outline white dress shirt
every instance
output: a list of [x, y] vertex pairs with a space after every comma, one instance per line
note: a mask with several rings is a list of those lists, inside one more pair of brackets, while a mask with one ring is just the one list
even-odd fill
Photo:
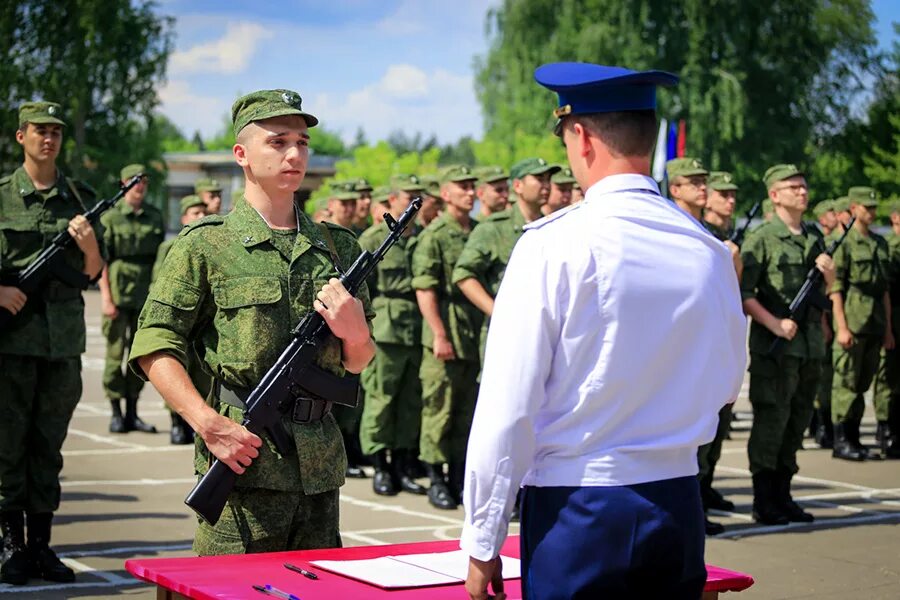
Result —
[[658, 192], [655, 181], [640, 175], [609, 176], [589, 188], [583, 202], [530, 224], [515, 247], [494, 305], [480, 390], [468, 446], [464, 488], [465, 522], [460, 546], [472, 556], [484, 561], [496, 556], [507, 535], [509, 518], [519, 486], [622, 486], [697, 474], [697, 448], [715, 437], [719, 408], [738, 397], [746, 362], [746, 324], [731, 256], [725, 246]]

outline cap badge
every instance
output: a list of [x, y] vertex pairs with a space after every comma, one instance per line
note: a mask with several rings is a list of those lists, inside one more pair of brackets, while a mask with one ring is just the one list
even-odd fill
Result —
[[726, 174], [723, 178], [724, 182], [726, 183], [730, 183], [732, 179], [731, 175]]
[[419, 182], [419, 180], [417, 176], [413, 175], [409, 178], [410, 183], [414, 184], [418, 184]]
[[49, 115], [54, 115], [56, 112], [56, 107], [51, 105], [51, 106], [48, 107], [47, 111]]
[[282, 95], [282, 99], [286, 104], [297, 107], [295, 106], [299, 104], [300, 100], [299, 96], [293, 93], [289, 92], [284, 92]]
[[699, 168], [700, 166], [699, 161], [695, 160], [692, 161], [692, 166], [695, 168]]
[[560, 118], [568, 115], [572, 113], [572, 108], [570, 104], [566, 104], [557, 108], [553, 111], [553, 117]]

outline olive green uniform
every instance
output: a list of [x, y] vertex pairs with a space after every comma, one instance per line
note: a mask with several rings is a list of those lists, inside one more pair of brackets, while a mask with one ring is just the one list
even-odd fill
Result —
[[164, 227], [162, 214], [158, 209], [145, 203], [136, 211], [123, 199], [100, 218], [104, 228], [104, 242], [109, 256], [108, 275], [111, 298], [118, 310], [117, 316], [112, 319], [103, 315], [102, 330], [107, 342], [103, 382], [105, 392], [110, 401], [125, 398], [137, 399], [144, 382], [128, 370], [123, 363], [134, 338], [138, 316], [149, 292], [153, 267], [159, 245], [164, 241]]
[[[888, 351], [882, 350], [879, 368], [875, 381], [873, 398], [876, 416], [878, 422], [889, 422], [900, 420], [900, 351], [896, 349]], [[891, 325], [895, 340], [900, 339], [900, 236], [892, 232], [885, 238], [888, 244], [890, 256], [888, 270], [889, 290], [892, 308], [891, 313]], [[891, 424], [892, 431], [900, 433], [900, 422]]]
[[[61, 449], [71, 417], [82, 393], [81, 356], [85, 349], [84, 303], [81, 290], [52, 279], [41, 291], [29, 297], [25, 306], [0, 333], [0, 489], [0, 512], [25, 511], [30, 514], [56, 512], [60, 501], [59, 474], [63, 465]], [[93, 191], [82, 183], [59, 176], [53, 189], [37, 191], [23, 167], [0, 180], [0, 269], [4, 274], [18, 271], [29, 265], [56, 234], [66, 230], [70, 219], [92, 207], [95, 197]], [[63, 251], [64, 264], [80, 274], [84, 268], [84, 256], [74, 243]], [[95, 234], [100, 241], [99, 227], [95, 227]]]
[[[421, 337], [422, 320], [412, 283], [412, 256], [417, 243], [416, 233], [408, 237], [402, 237], [384, 257], [368, 280], [369, 290], [376, 315], [373, 321], [373, 333], [376, 343], [375, 358], [361, 375], [366, 397], [360, 428], [362, 451], [368, 455], [383, 450], [416, 450], [422, 411], [420, 371], [422, 354]], [[375, 251], [391, 232], [385, 222], [368, 228], [359, 239], [362, 250]]]
[[[826, 415], [829, 423], [831, 418], [831, 408], [833, 377], [833, 344], [826, 344], [825, 356], [823, 360], [820, 378], [815, 402], [816, 408]], [[827, 247], [842, 235], [842, 228], [839, 226], [825, 237], [824, 241]], [[836, 333], [833, 317], [833, 313], [829, 312], [825, 316], [831, 324], [833, 336]]]
[[[423, 322], [422, 337], [423, 352], [420, 373], [423, 405], [420, 440], [420, 460], [430, 464], [464, 462], [467, 443], [477, 396], [477, 378], [479, 367], [478, 347], [483, 315], [452, 282], [452, 272], [470, 234], [447, 211], [431, 223], [420, 235], [413, 257], [413, 288], [436, 291], [440, 315], [457, 358], [445, 362], [434, 357], [433, 348], [434, 335], [427, 321]], [[472, 219], [471, 228], [477, 224]]]
[[870, 387], [876, 374], [884, 338], [888, 326], [883, 296], [888, 289], [889, 251], [887, 240], [872, 231], [865, 237], [854, 227], [834, 256], [836, 280], [831, 290], [842, 294], [847, 325], [854, 337], [854, 344], [846, 350], [838, 344], [836, 337], [833, 346], [833, 365], [832, 418], [835, 424], [842, 423], [850, 428], [851, 433], [857, 431], [864, 412], [863, 394]]
[[[753, 421], [748, 447], [750, 469], [753, 474], [775, 471], [790, 474], [797, 473], [796, 451], [802, 446], [803, 433], [810, 420], [814, 398], [825, 348], [820, 309], [812, 306], [797, 321], [798, 329], [794, 338], [784, 343], [782, 356], [777, 359], [767, 353], [776, 336], [755, 320], [751, 322], [749, 343], [750, 357], [750, 400], [753, 407]], [[826, 250], [820, 233], [816, 228], [804, 226], [802, 233], [794, 235], [778, 216], [774, 215], [771, 221], [760, 226], [749, 234], [740, 251], [744, 266], [741, 284], [742, 301], [755, 298], [775, 317], [782, 319], [788, 316], [788, 306], [804, 282], [818, 255]]]
[[[141, 373], [135, 359], [158, 352], [169, 353], [187, 367], [192, 342], [208, 372], [214, 374], [216, 385], [211, 401], [217, 411], [240, 424], [244, 410], [219, 400], [219, 386], [248, 390], [256, 384], [289, 342], [291, 329], [312, 307], [316, 293], [336, 274], [328, 242], [331, 237], [340, 262], [348, 266], [360, 253], [358, 242], [349, 231], [334, 225], [318, 226], [297, 208], [299, 231], [273, 231], [249, 204], [241, 201], [228, 216], [209, 216], [186, 226], [169, 253], [142, 312], [130, 359], [132, 368]], [[338, 499], [338, 488], [343, 484], [346, 458], [339, 430], [333, 416], [327, 412], [321, 420], [299, 424], [286, 417], [281, 420], [297, 450], [281, 457], [266, 436], [258, 457], [239, 479], [216, 526], [200, 522], [193, 549], [202, 555], [331, 547], [340, 545]], [[333, 337], [324, 346], [317, 362], [322, 368], [343, 376], [341, 342]], [[196, 439], [195, 471], [204, 474], [212, 458], [198, 435]], [[374, 317], [365, 284], [359, 292], [368, 320]]]

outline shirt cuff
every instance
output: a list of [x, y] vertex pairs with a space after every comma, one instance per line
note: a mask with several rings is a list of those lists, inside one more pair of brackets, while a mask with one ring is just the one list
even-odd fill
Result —
[[460, 548], [465, 551], [472, 557], [478, 560], [485, 561], [489, 561], [499, 555], [500, 550], [508, 535], [508, 523], [501, 525], [499, 531], [494, 532], [480, 529], [469, 523], [465, 523], [463, 527], [460, 543]]
[[142, 380], [147, 381], [147, 377], [139, 365], [137, 359], [159, 352], [164, 352], [176, 358], [187, 371], [187, 348], [183, 339], [172, 331], [160, 328], [142, 328], [136, 333], [129, 356], [128, 367]]

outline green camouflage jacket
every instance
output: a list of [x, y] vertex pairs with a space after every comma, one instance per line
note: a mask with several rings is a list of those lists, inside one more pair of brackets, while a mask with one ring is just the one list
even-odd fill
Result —
[[[417, 243], [417, 231], [408, 237], [402, 237], [387, 253], [367, 282], [376, 315], [372, 323], [375, 342], [415, 346], [421, 343], [422, 316], [419, 310], [412, 282], [412, 256]], [[359, 238], [359, 243], [363, 250], [375, 251], [390, 233], [387, 224], [383, 222], [367, 229]]]
[[[469, 236], [452, 216], [445, 212], [431, 223], [420, 235], [413, 256], [413, 279], [412, 284], [415, 289], [434, 289], [437, 293], [440, 314], [457, 358], [463, 360], [479, 360], [479, 336], [484, 314], [468, 301], [452, 280], [452, 272]], [[422, 327], [422, 344], [427, 348], [433, 348], [433, 333], [425, 320]], [[473, 219], [470, 224], [475, 227], [477, 223]]]
[[163, 242], [159, 245], [154, 263], [152, 268], [151, 283], [156, 281], [158, 277], [163, 263], [177, 238], [173, 238]]
[[[58, 233], [67, 229], [69, 221], [77, 214], [82, 214], [95, 203], [95, 192], [84, 183], [67, 179], [59, 173], [56, 186], [47, 191], [37, 192], [25, 169], [20, 167], [12, 174], [0, 179], [0, 273], [14, 272], [25, 268]], [[85, 351], [84, 303], [81, 290], [52, 279], [36, 297], [29, 297], [26, 306], [11, 322], [8, 328], [0, 331], [0, 354], [57, 358], [78, 356]], [[84, 256], [74, 243], [63, 252], [65, 263], [80, 273], [84, 266]], [[95, 225], [94, 230], [103, 252], [102, 227]]]
[[104, 228], [104, 240], [109, 257], [108, 269], [110, 289], [113, 303], [121, 307], [140, 309], [146, 300], [151, 280], [153, 263], [159, 246], [164, 240], [165, 232], [162, 213], [145, 202], [137, 212], [122, 199], [100, 218]]
[[[169, 252], [139, 318], [139, 325], [130, 355], [130, 365], [137, 374], [143, 375], [135, 359], [161, 351], [172, 355], [187, 368], [189, 347], [192, 342], [208, 372], [230, 387], [253, 388], [289, 342], [291, 329], [311, 310], [316, 293], [336, 273], [323, 229], [298, 210], [299, 230], [290, 257], [283, 255], [271, 240], [275, 234], [249, 204], [241, 201], [227, 216], [208, 216], [185, 227]], [[346, 462], [340, 432], [332, 414], [319, 422], [299, 425], [283, 419], [286, 430], [292, 432], [297, 451], [289, 456], [279, 456], [268, 438], [255, 462], [237, 482], [241, 486], [317, 494], [341, 486]], [[346, 270], [361, 251], [353, 233], [336, 225], [327, 224], [342, 268]], [[340, 342], [333, 338], [324, 347], [317, 362], [321, 367], [343, 376]], [[194, 466], [199, 474], [205, 472], [210, 458], [202, 442], [198, 442]], [[223, 404], [217, 408], [234, 421], [242, 422], [243, 410]], [[374, 316], [365, 284], [359, 292], [368, 320]]]
[[830, 291], [843, 293], [844, 310], [848, 327], [855, 334], [884, 335], [887, 323], [885, 315], [884, 294], [889, 289], [890, 253], [888, 242], [878, 234], [870, 232], [868, 236], [862, 236], [854, 226], [834, 256], [836, 280]]
[[[761, 225], [748, 234], [741, 248], [741, 256], [744, 267], [740, 285], [742, 300], [756, 298], [770, 313], [779, 318], [785, 318], [789, 315], [788, 307], [804, 282], [818, 255], [825, 251], [824, 242], [817, 228], [804, 226], [801, 234], [793, 235], [778, 215], [774, 215], [772, 220]], [[784, 355], [811, 358], [822, 358], [825, 354], [824, 336], [821, 327], [821, 310], [811, 305], [805, 316], [799, 319], [797, 335], [785, 345]], [[767, 328], [755, 321], [751, 321], [749, 348], [751, 352], [766, 353], [775, 337]], [[819, 291], [824, 295], [825, 287], [823, 283]]]
[[527, 223], [517, 205], [513, 203], [507, 209], [491, 215], [482, 222], [470, 235], [452, 273], [452, 281], [454, 285], [467, 278], [474, 278], [480, 282], [491, 296], [496, 296], [504, 273], [514, 247], [523, 232], [523, 226]]

